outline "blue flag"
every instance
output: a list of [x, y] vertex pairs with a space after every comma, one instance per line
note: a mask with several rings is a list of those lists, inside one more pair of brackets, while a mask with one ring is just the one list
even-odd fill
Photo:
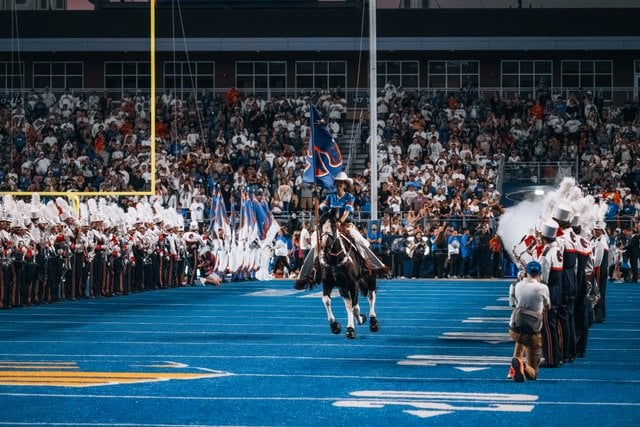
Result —
[[303, 176], [303, 182], [308, 183], [313, 183], [327, 189], [333, 189], [333, 184], [334, 178], [343, 168], [343, 159], [338, 145], [331, 135], [329, 131], [328, 127], [321, 114], [313, 104], [310, 104], [310, 122], [312, 128], [306, 155], [306, 164]]

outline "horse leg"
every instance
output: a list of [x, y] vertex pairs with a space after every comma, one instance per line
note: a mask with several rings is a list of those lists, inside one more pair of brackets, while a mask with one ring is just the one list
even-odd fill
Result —
[[346, 337], [349, 339], [354, 339], [355, 337], [354, 313], [354, 309], [352, 301], [350, 298], [343, 298], [344, 303], [345, 307], [347, 313], [348, 321]]
[[335, 334], [339, 334], [341, 331], [341, 327], [340, 323], [336, 321], [331, 308], [331, 299], [330, 295], [323, 295], [322, 298], [323, 304], [327, 312], [328, 319], [332, 333]]
[[370, 323], [369, 328], [371, 332], [379, 332], [379, 325], [376, 314], [375, 309], [376, 295], [376, 291], [374, 290], [369, 292], [368, 297], [370, 309], [369, 312]]
[[361, 325], [365, 323], [367, 319], [366, 315], [362, 314], [360, 308], [359, 303], [355, 304], [353, 309], [353, 313], [358, 324], [359, 325]]

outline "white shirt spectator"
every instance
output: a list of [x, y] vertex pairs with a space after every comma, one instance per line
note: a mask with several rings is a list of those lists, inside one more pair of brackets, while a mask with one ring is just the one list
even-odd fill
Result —
[[426, 132], [426, 136], [425, 140], [427, 141], [431, 141], [431, 138], [435, 136], [436, 140], [439, 141], [439, 133], [436, 129], [435, 126], [432, 126], [429, 131]]
[[335, 138], [333, 139], [338, 138], [340, 130], [340, 125], [336, 120], [335, 118], [332, 118], [328, 126], [329, 129], [332, 137]]
[[186, 185], [184, 190], [180, 192], [180, 196], [179, 200], [182, 207], [188, 209], [191, 205], [193, 202], [193, 191], [187, 186]]
[[65, 107], [71, 110], [75, 107], [76, 103], [76, 98], [71, 94], [67, 91], [65, 91], [65, 93], [60, 97], [59, 102], [60, 106], [63, 108]]
[[565, 123], [565, 126], [569, 133], [574, 133], [578, 132], [579, 129], [582, 124], [580, 121], [574, 118], [569, 120]]
[[416, 140], [414, 140], [409, 146], [407, 150], [408, 158], [411, 160], [418, 160], [422, 159], [423, 148], [421, 144]]
[[451, 240], [448, 244], [448, 254], [449, 256], [459, 254], [460, 252], [460, 241], [457, 239], [451, 239]]
[[392, 140], [391, 144], [388, 148], [388, 152], [390, 157], [394, 157], [396, 154], [401, 156], [402, 154], [402, 148], [398, 143], [396, 140]]
[[281, 200], [286, 203], [290, 203], [293, 193], [291, 186], [287, 183], [286, 182], [284, 183], [278, 187], [278, 193], [280, 197]]
[[265, 155], [265, 159], [269, 162], [272, 167], [273, 167], [273, 163], [276, 156], [270, 149], [263, 155]]
[[442, 144], [439, 141], [432, 139], [427, 148], [430, 153], [429, 156], [432, 161], [435, 162], [440, 158], [440, 154], [442, 153], [443, 148]]
[[403, 192], [402, 197], [403, 201], [405, 205], [406, 206], [410, 206], [412, 201], [417, 195], [414, 186], [410, 186]]
[[202, 203], [203, 198], [201, 197], [197, 199], [199, 200], [194, 200], [190, 206], [189, 208], [191, 215], [191, 220], [194, 220], [200, 223], [204, 220], [204, 209], [205, 207], [203, 201]]
[[311, 238], [310, 234], [307, 228], [308, 227], [303, 227], [300, 232], [300, 249], [304, 251], [309, 250], [310, 250], [312, 245]]
[[130, 178], [130, 174], [124, 169], [120, 170], [117, 172], [120, 174], [122, 182], [123, 182], [124, 186], [126, 186], [129, 184]]
[[43, 139], [43, 144], [45, 144], [49, 146], [50, 147], [56, 144], [57, 144], [58, 140], [56, 136], [52, 134], [47, 136]]
[[35, 170], [38, 175], [45, 175], [48, 171], [49, 168], [51, 164], [51, 162], [48, 158], [44, 157], [44, 153], [40, 152], [42, 153], [39, 153], [38, 158], [34, 163], [35, 163]]
[[44, 92], [43, 92], [41, 96], [43, 101], [47, 107], [48, 108], [52, 107], [54, 103], [55, 103], [57, 99], [55, 95], [48, 89], [50, 88], [46, 88]]
[[396, 195], [390, 195], [387, 200], [387, 204], [392, 212], [397, 213], [401, 212], [402, 205], [402, 201], [400, 197]]

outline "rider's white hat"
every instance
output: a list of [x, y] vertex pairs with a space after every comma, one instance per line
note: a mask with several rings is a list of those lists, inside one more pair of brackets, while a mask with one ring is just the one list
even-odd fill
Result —
[[336, 181], [341, 181], [345, 182], [349, 185], [351, 186], [353, 184], [353, 180], [350, 178], [348, 176], [344, 171], [342, 171], [338, 173], [334, 179], [334, 183]]

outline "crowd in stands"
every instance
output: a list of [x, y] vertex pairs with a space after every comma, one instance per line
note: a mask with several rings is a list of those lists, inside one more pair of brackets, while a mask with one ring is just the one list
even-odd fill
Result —
[[[480, 96], [472, 86], [451, 92], [409, 92], [388, 83], [378, 95], [378, 208], [381, 218], [374, 241], [391, 257], [393, 239], [398, 236], [432, 235], [442, 229], [447, 243], [452, 233], [475, 235], [476, 249], [483, 258], [472, 272], [476, 275], [504, 274], [494, 270], [488, 245], [502, 211], [501, 195], [496, 188], [501, 157], [508, 163], [547, 161], [579, 163], [580, 185], [610, 203], [607, 219], [620, 228], [633, 228], [639, 207], [640, 157], [638, 106], [634, 102], [606, 106], [600, 94], [580, 90], [565, 98], [544, 87], [529, 96]], [[298, 96], [265, 99], [230, 88], [223, 96], [205, 92], [182, 99], [167, 90], [156, 98], [156, 195], [162, 206], [182, 210], [186, 220], [208, 221], [212, 194], [219, 190], [228, 211], [239, 208], [242, 191], [259, 192], [270, 202], [272, 211], [289, 222], [286, 233], [290, 236], [301, 228], [300, 211], [312, 211], [312, 188], [302, 182], [306, 144], [310, 134], [309, 103], [317, 104], [335, 137], [339, 137], [346, 120], [347, 100], [341, 88], [304, 93]], [[151, 190], [149, 99], [145, 94], [125, 92], [118, 101], [105, 94], [66, 91], [58, 96], [48, 89], [0, 98], [0, 191], [138, 191]], [[371, 207], [369, 169], [354, 177], [355, 211], [365, 220]], [[463, 268], [446, 274], [442, 268], [451, 264], [447, 246], [440, 246], [431, 253], [447, 252], [447, 257], [434, 263], [433, 275], [465, 276], [471, 273]], [[362, 122], [362, 148], [367, 149], [370, 138], [368, 124]]]

